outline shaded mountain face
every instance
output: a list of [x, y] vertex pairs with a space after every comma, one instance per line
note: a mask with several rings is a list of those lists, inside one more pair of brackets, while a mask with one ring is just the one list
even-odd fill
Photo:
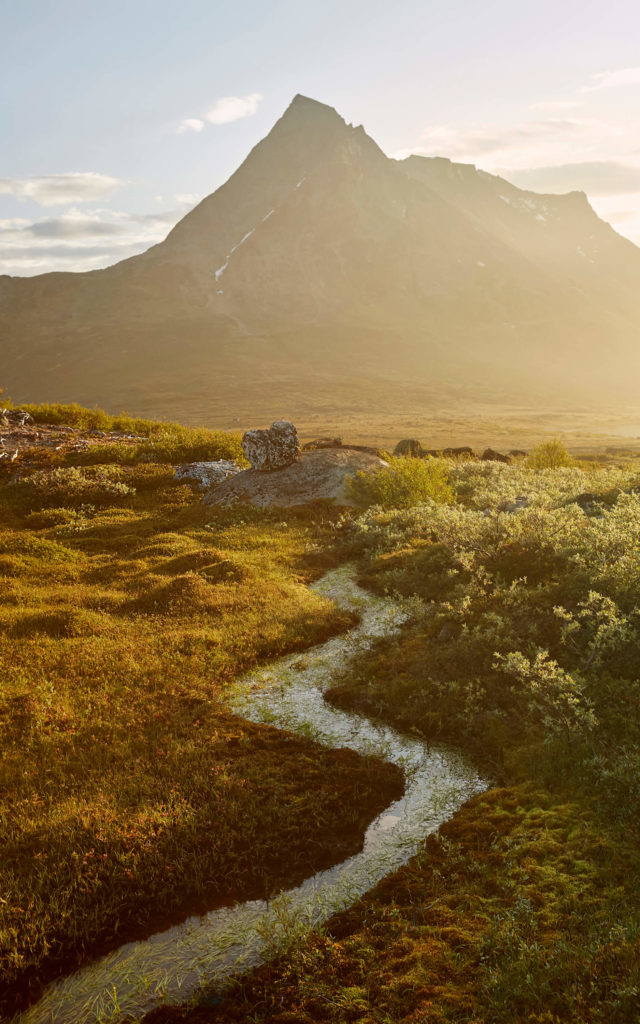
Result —
[[404, 388], [423, 388], [425, 396], [461, 392], [471, 401], [543, 399], [547, 402], [633, 400], [640, 359], [640, 251], [596, 216], [583, 193], [546, 196], [520, 190], [502, 179], [442, 158], [388, 159], [361, 127], [348, 126], [333, 109], [300, 95], [230, 179], [177, 224], [162, 244], [107, 269], [80, 274], [48, 274], [26, 279], [0, 277], [1, 382], [15, 400], [72, 400], [149, 413], [222, 421], [301, 414], [300, 410], [363, 402], [384, 391], [402, 404]]

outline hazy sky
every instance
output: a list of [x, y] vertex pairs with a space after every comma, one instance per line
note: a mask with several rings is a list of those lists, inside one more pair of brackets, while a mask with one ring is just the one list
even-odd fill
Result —
[[29, 274], [61, 269], [83, 270], [107, 265], [158, 242], [185, 211], [224, 182], [299, 92], [334, 106], [347, 121], [363, 125], [389, 156], [413, 153], [448, 156], [503, 175], [519, 186], [541, 191], [586, 190], [596, 211], [640, 245], [640, 4], [635, 0], [481, 0], [283, 0], [279, 2], [187, 0], [0, 0], [0, 273]]

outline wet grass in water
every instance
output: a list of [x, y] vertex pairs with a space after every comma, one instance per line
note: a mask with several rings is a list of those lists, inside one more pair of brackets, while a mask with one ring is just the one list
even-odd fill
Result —
[[636, 855], [633, 847], [604, 839], [597, 821], [577, 805], [555, 801], [544, 791], [524, 785], [490, 791], [475, 798], [425, 843], [425, 852], [388, 878], [352, 908], [330, 920], [325, 930], [297, 947], [278, 963], [267, 965], [239, 984], [222, 1002], [215, 995], [191, 1009], [162, 1008], [144, 1018], [148, 1024], [220, 1024], [225, 1021], [271, 1022], [278, 1024], [428, 1022], [432, 1024], [511, 1024], [517, 1022], [628, 1024], [636, 1020], [640, 974], [640, 921], [611, 926], [623, 910]]

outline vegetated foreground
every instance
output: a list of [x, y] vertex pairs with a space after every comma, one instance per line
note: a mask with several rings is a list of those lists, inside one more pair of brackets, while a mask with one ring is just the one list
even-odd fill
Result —
[[95, 438], [86, 450], [76, 444], [21, 450], [16, 460], [0, 462], [0, 576], [0, 849], [0, 1016], [32, 1001], [46, 982], [102, 952], [222, 903], [272, 894], [357, 850], [368, 821], [403, 790], [400, 774], [394, 767], [344, 751], [329, 751], [274, 729], [241, 722], [225, 710], [220, 695], [237, 674], [288, 651], [305, 648], [348, 626], [352, 621], [304, 585], [331, 563], [332, 513], [326, 509], [286, 513], [203, 509], [197, 493], [173, 480], [174, 463], [206, 458], [242, 458], [238, 436], [106, 417], [84, 409], [31, 409], [36, 417], [83, 428], [135, 432], [137, 439]]
[[[587, 469], [571, 465], [557, 445], [547, 445], [526, 464], [441, 463], [436, 478], [439, 504], [427, 496], [433, 471], [404, 472], [404, 491], [384, 478], [356, 484], [361, 498], [406, 505], [404, 509], [375, 506], [344, 525], [340, 544], [345, 557], [360, 557], [363, 583], [410, 597], [415, 617], [399, 639], [379, 644], [329, 695], [334, 702], [432, 737], [460, 744], [491, 770], [500, 786], [472, 800], [425, 845], [425, 851], [289, 955], [243, 979], [221, 1000], [214, 992], [194, 1008], [154, 1011], [148, 1022], [270, 1021], [279, 1024], [358, 1021], [362, 1024], [526, 1022], [533, 1024], [631, 1024], [640, 1018], [640, 854], [637, 824], [640, 811], [640, 479], [637, 468]], [[447, 474], [450, 493], [442, 492], [441, 471]]]

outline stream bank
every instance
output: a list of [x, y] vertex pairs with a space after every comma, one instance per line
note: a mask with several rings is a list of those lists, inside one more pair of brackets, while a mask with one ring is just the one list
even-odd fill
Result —
[[358, 626], [303, 654], [290, 655], [240, 680], [228, 697], [232, 711], [251, 721], [267, 723], [299, 733], [332, 747], [347, 747], [359, 753], [379, 756], [401, 767], [406, 779], [405, 795], [392, 804], [369, 825], [361, 852], [269, 901], [251, 901], [190, 919], [143, 942], [129, 944], [75, 974], [50, 986], [41, 1000], [17, 1019], [22, 1024], [78, 1024], [138, 1017], [159, 1005], [183, 1003], [204, 987], [221, 988], [231, 978], [271, 958], [337, 912], [345, 909], [383, 878], [408, 861], [423, 845], [424, 839], [454, 814], [465, 801], [485, 788], [485, 784], [465, 758], [448, 747], [428, 743], [328, 705], [322, 695], [339, 673], [377, 638], [396, 634], [407, 615], [395, 602], [366, 593], [353, 581], [353, 569], [348, 566], [329, 572], [313, 588], [345, 609], [360, 614]]

